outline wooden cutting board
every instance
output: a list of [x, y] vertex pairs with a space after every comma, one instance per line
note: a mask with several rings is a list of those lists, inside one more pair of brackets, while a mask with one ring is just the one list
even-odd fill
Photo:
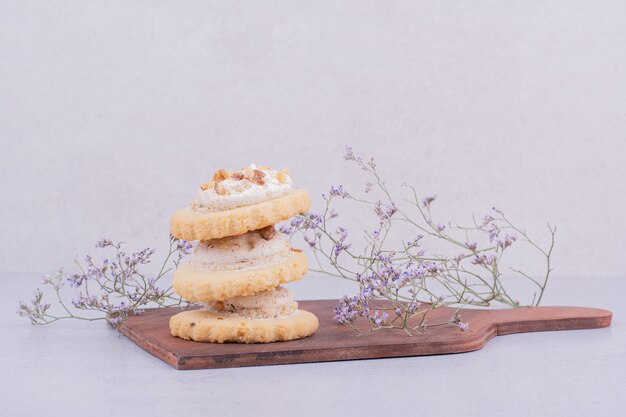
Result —
[[[129, 317], [119, 330], [144, 349], [177, 369], [183, 370], [300, 363], [457, 353], [480, 349], [494, 336], [525, 332], [588, 329], [606, 327], [611, 324], [612, 312], [602, 309], [582, 307], [526, 307], [502, 310], [464, 309], [460, 310], [462, 321], [470, 323], [470, 330], [464, 331], [451, 326], [429, 328], [423, 335], [408, 336], [403, 330], [383, 330], [360, 336], [353, 330], [346, 326], [338, 324], [333, 320], [333, 308], [338, 304], [338, 300], [299, 301], [300, 308], [316, 314], [320, 321], [320, 327], [313, 336], [299, 340], [265, 344], [216, 344], [187, 341], [171, 336], [169, 330], [169, 317], [182, 310], [176, 307], [168, 308], [147, 309], [143, 315]], [[452, 313], [453, 309], [439, 308], [429, 314], [430, 322], [445, 321]]]

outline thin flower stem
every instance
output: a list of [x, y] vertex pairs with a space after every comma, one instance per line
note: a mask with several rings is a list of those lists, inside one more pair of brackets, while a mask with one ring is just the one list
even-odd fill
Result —
[[[18, 314], [29, 319], [34, 324], [43, 325], [66, 319], [72, 319], [88, 321], [108, 320], [117, 327], [128, 315], [140, 314], [146, 306], [153, 305], [162, 307], [182, 304], [183, 300], [179, 297], [175, 297], [170, 286], [164, 290], [157, 287], [159, 280], [172, 270], [171, 264], [178, 265], [180, 259], [190, 251], [192, 247], [190, 243], [170, 237], [169, 250], [155, 278], [148, 279], [140, 267], [151, 262], [152, 249], [146, 249], [126, 255], [121, 249], [122, 243], [113, 244], [110, 240], [104, 239], [97, 242], [96, 247], [114, 251], [112, 261], [104, 260], [101, 267], [91, 256], [85, 257], [85, 264], [76, 261], [79, 273], [64, 277], [61, 267], [53, 278], [49, 276], [44, 277], [44, 286], [52, 286], [54, 290], [56, 306], [66, 314], [61, 315], [49, 313], [50, 304], [44, 303], [42, 291], [36, 290], [34, 299], [29, 303], [20, 303]], [[70, 307], [62, 291], [66, 280], [75, 289], [76, 295]], [[79, 311], [87, 311], [99, 314], [99, 316], [80, 316]]]
[[[410, 192], [412, 198], [396, 200], [378, 172], [374, 161], [361, 158], [347, 148], [344, 158], [354, 163], [369, 176], [364, 196], [348, 193], [342, 186], [332, 187], [329, 194], [324, 196], [324, 208], [321, 214], [305, 213], [292, 222], [288, 228], [291, 238], [297, 232], [309, 237], [312, 232], [316, 239], [307, 239], [319, 265], [314, 271], [358, 283], [358, 293], [353, 296], [344, 296], [335, 311], [337, 320], [356, 330], [360, 335], [381, 329], [403, 329], [408, 333], [422, 333], [428, 327], [452, 324], [465, 331], [469, 325], [460, 321], [459, 307], [468, 305], [487, 306], [497, 302], [514, 308], [520, 305], [506, 290], [508, 279], [502, 271], [510, 271], [529, 280], [538, 289], [530, 305], [539, 305], [552, 269], [551, 258], [554, 242], [554, 231], [550, 225], [551, 239], [549, 248], [545, 249], [533, 242], [523, 230], [513, 225], [500, 210], [493, 209], [496, 216], [488, 215], [481, 225], [473, 215], [474, 227], [464, 227], [452, 222], [436, 223], [431, 208], [436, 196], [428, 196], [420, 201], [415, 187], [403, 184]], [[336, 232], [330, 232], [339, 214], [333, 206], [336, 199], [347, 199], [354, 205], [348, 216], [354, 217], [359, 206], [378, 215], [379, 228], [364, 233], [361, 247], [354, 239], [348, 244], [346, 227], [338, 227]], [[535, 278], [515, 268], [502, 268], [506, 263], [505, 255], [518, 236], [546, 257], [546, 272], [543, 279]], [[390, 238], [392, 226], [399, 224], [404, 232], [408, 227], [418, 233], [416, 240], [395, 245]], [[427, 318], [429, 311], [446, 306], [457, 306], [448, 322], [429, 323]], [[446, 255], [427, 251], [419, 241], [423, 238], [443, 250]], [[356, 319], [365, 321], [370, 329], [366, 332], [357, 328]], [[406, 211], [395, 203], [402, 200], [415, 210]], [[411, 318], [419, 318], [419, 324], [409, 323]], [[380, 301], [387, 303], [381, 307]]]

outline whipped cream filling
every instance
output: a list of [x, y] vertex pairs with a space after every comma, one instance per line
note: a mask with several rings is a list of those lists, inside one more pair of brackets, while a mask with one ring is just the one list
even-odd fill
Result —
[[271, 199], [283, 196], [293, 191], [292, 178], [284, 172], [268, 169], [260, 169], [254, 163], [243, 169], [243, 172], [252, 172], [256, 170], [261, 171], [264, 175], [262, 178], [262, 184], [254, 181], [248, 178], [238, 179], [232, 177], [219, 181], [220, 194], [215, 187], [201, 187], [197, 190], [195, 198], [191, 204], [192, 208], [198, 211], [222, 211], [255, 204]]
[[262, 235], [261, 231], [256, 230], [242, 235], [204, 241], [198, 243], [190, 260], [190, 264], [194, 269], [211, 271], [224, 270], [232, 270], [258, 267], [280, 262], [290, 255], [291, 249], [287, 236], [280, 232], [276, 232], [267, 241]]
[[219, 301], [204, 303], [205, 308], [216, 313], [228, 315], [234, 315], [251, 318], [275, 318], [288, 315], [297, 311], [298, 307], [298, 303], [294, 301], [291, 293], [283, 287], [279, 286], [276, 289], [267, 291], [260, 292], [250, 296], [243, 296], [235, 297], [223, 301]]

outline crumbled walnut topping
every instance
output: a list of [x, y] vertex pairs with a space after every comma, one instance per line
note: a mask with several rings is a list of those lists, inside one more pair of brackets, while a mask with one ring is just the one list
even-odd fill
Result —
[[260, 170], [256, 169], [252, 171], [252, 174], [248, 179], [253, 182], [259, 185], [264, 185], [265, 183], [264, 176], [265, 178], [265, 173]]
[[242, 172], [236, 171], [238, 172], [233, 173], [231, 177], [233, 179], [239, 181], [239, 180], [243, 180], [245, 177], [245, 176]]
[[[267, 166], [261, 166], [256, 169], [244, 166], [240, 171], [221, 169], [215, 171], [211, 180], [202, 184], [200, 188], [203, 190], [214, 188], [218, 195], [229, 195], [229, 190], [218, 185], [222, 181], [229, 179], [237, 181], [241, 181], [242, 186], [237, 187], [233, 192], [240, 192], [250, 187], [250, 182], [259, 185], [264, 185], [266, 182], [266, 174], [262, 170], [271, 170], [271, 167]], [[279, 182], [283, 184], [287, 182], [289, 173], [288, 169], [286, 168], [276, 174], [276, 177]]]
[[231, 176], [230, 172], [224, 169], [218, 169], [214, 174], [212, 180], [217, 182], [222, 181], [229, 178]]
[[200, 187], [202, 190], [206, 190], [210, 188], [213, 188], [215, 184], [213, 181], [211, 181], [203, 183]]
[[273, 225], [272, 225], [259, 229], [260, 234], [263, 239], [268, 240], [272, 239], [275, 235], [276, 231]]

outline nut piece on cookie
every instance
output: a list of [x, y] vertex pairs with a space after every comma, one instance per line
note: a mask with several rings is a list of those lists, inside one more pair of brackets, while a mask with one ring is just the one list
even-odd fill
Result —
[[233, 173], [231, 177], [233, 179], [239, 181], [244, 179], [245, 177], [245, 176], [242, 172], [236, 171], [238, 172]]
[[276, 177], [277, 180], [282, 184], [286, 183], [287, 181], [287, 179], [290, 175], [288, 168], [285, 167], [282, 171], [277, 172]]
[[200, 188], [203, 190], [207, 190], [214, 187], [215, 186], [215, 182], [213, 181], [208, 181], [210, 182], [206, 182], [202, 184], [201, 184]]
[[230, 178], [231, 175], [230, 172], [224, 169], [218, 169], [214, 174], [212, 178], [212, 181], [219, 182], [224, 180]]
[[260, 235], [261, 233], [262, 238], [268, 241], [272, 239], [276, 234], [276, 231], [273, 225], [272, 225], [259, 229]]
[[265, 184], [265, 174], [263, 171], [256, 169], [252, 170], [252, 175], [249, 179], [253, 182], [259, 185], [261, 185]]

